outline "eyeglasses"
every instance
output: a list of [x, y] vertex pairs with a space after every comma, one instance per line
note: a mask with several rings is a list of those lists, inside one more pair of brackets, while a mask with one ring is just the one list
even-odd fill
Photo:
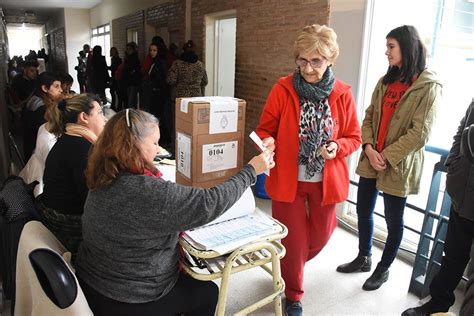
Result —
[[304, 68], [309, 64], [313, 69], [322, 67], [323, 65], [327, 60], [323, 57], [323, 59], [316, 58], [309, 61], [303, 58], [297, 58], [295, 61], [295, 62], [300, 68]]

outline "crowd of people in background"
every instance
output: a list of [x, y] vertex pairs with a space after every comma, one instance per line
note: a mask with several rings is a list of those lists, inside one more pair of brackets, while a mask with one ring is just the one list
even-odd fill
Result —
[[[156, 116], [159, 120], [162, 131], [161, 144], [173, 153], [174, 149], [174, 100], [178, 97], [194, 97], [204, 95], [204, 89], [208, 81], [204, 64], [198, 58], [193, 40], [188, 40], [180, 50], [175, 43], [170, 43], [168, 48], [161, 36], [154, 36], [148, 48], [148, 52], [142, 61], [139, 57], [139, 46], [134, 42], [128, 42], [122, 57], [117, 47], [110, 48], [110, 62], [107, 61], [101, 46], [97, 45], [91, 48], [90, 44], [84, 44], [77, 57], [76, 76], [79, 87], [79, 93], [90, 93], [98, 95], [103, 105], [109, 104], [109, 108], [115, 112], [129, 108], [144, 110]], [[25, 57], [15, 56], [9, 61], [8, 68], [10, 83], [8, 92], [10, 103], [28, 112], [27, 102], [32, 98], [37, 97], [41, 90], [38, 86], [37, 75], [52, 67], [41, 67], [42, 63], [48, 64], [49, 59], [44, 48], [36, 52], [32, 51]], [[60, 98], [69, 98], [77, 93], [71, 89], [74, 82], [73, 77], [68, 72], [55, 74], [60, 82], [61, 89]], [[24, 154], [26, 162], [33, 152], [31, 146], [27, 146]], [[36, 128], [36, 132], [27, 131], [29, 140], [33, 139], [32, 146], [38, 132]], [[35, 128], [45, 122], [40, 120]], [[108, 88], [110, 95], [109, 99], [106, 92]]]

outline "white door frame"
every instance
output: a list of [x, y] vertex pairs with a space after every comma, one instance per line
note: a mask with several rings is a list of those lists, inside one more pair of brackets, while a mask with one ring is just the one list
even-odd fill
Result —
[[218, 33], [216, 27], [216, 21], [221, 19], [230, 18], [236, 18], [236, 10], [227, 10], [205, 16], [205, 60], [206, 70], [208, 77], [208, 84], [205, 90], [205, 95], [210, 96], [217, 94], [217, 83], [216, 79], [217, 61], [217, 54], [218, 46], [217, 48]]

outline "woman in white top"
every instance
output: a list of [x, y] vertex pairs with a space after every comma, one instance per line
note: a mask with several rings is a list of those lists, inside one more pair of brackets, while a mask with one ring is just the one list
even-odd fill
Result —
[[34, 195], [35, 197], [39, 195], [43, 192], [43, 186], [44, 186], [42, 178], [43, 178], [44, 169], [46, 158], [49, 152], [57, 140], [56, 136], [48, 131], [47, 128], [48, 123], [44, 123], [39, 127], [36, 142], [36, 147], [34, 152], [23, 169], [21, 171], [19, 175], [26, 183], [30, 183], [34, 181], [38, 181], [39, 183], [34, 190]]

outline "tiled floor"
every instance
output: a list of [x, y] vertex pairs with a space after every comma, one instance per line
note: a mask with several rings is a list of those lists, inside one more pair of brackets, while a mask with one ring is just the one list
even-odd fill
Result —
[[[410, 265], [397, 259], [390, 269], [390, 279], [379, 289], [372, 292], [363, 291], [361, 286], [371, 273], [342, 274], [335, 271], [337, 265], [352, 260], [357, 251], [357, 236], [341, 228], [337, 228], [328, 244], [319, 255], [307, 264], [305, 271], [305, 296], [303, 300], [304, 315], [308, 316], [319, 315], [400, 315], [406, 308], [416, 306], [420, 304], [419, 298], [407, 292], [412, 269]], [[230, 315], [254, 302], [257, 298], [268, 294], [271, 289], [272, 284], [270, 276], [261, 269], [252, 269], [238, 274], [231, 276], [226, 315]], [[273, 304], [269, 304], [252, 315], [274, 315]], [[268, 213], [270, 212], [270, 201], [257, 199], [257, 204], [259, 208]], [[450, 311], [457, 314], [459, 310], [462, 298], [462, 294], [458, 290], [457, 301]], [[376, 263], [382, 253], [379, 248], [375, 248], [373, 257]], [[0, 309], [0, 316], [10, 316], [9, 308]]]

